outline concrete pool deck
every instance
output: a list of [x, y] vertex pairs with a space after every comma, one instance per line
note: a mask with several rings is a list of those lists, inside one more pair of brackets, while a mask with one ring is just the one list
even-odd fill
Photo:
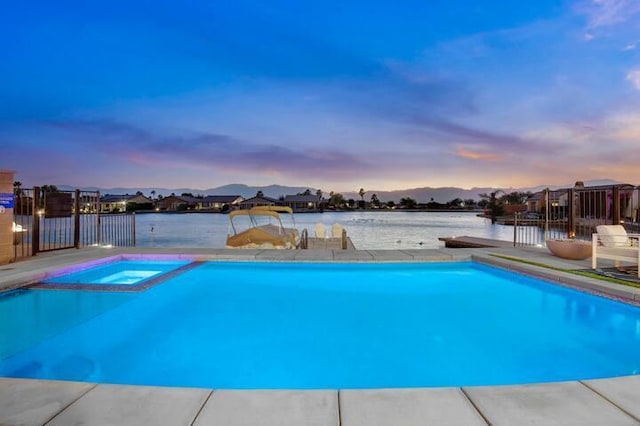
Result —
[[[607, 379], [525, 385], [449, 388], [291, 391], [245, 391], [112, 385], [55, 381], [0, 378], [0, 425], [259, 425], [428, 425], [503, 425], [526, 424], [555, 425], [640, 425], [640, 375]], [[577, 287], [636, 303], [640, 300], [640, 289], [496, 257], [493, 255], [504, 255], [567, 270], [589, 269], [590, 261], [570, 261], [557, 258], [540, 248], [527, 248], [404, 250], [361, 250], [351, 251], [329, 250], [296, 251], [203, 249], [114, 249], [93, 248], [47, 253], [27, 260], [0, 266], [0, 291], [14, 288], [43, 279], [54, 270], [111, 256], [155, 254], [165, 254], [205, 260], [270, 261], [399, 262], [460, 261], [475, 260], [542, 277], [561, 284]]]

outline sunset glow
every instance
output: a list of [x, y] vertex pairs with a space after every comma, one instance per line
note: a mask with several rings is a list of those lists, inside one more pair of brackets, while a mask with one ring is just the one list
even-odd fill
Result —
[[188, 2], [158, 1], [125, 2], [116, 0], [102, 4], [73, 1], [13, 2], [5, 6], [0, 21], [0, 145], [0, 168], [14, 170], [24, 186], [46, 184], [112, 187], [210, 188], [230, 183], [295, 185], [339, 191], [363, 187], [382, 190], [429, 186], [536, 186], [606, 178], [640, 185], [640, 6], [637, 0], [543, 0], [535, 2], [412, 1], [381, 4], [361, 1]]

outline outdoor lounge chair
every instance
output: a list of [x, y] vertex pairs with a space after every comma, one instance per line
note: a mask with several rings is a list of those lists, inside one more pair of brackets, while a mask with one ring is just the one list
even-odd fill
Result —
[[[592, 234], [592, 268], [597, 269], [597, 258], [614, 260], [616, 267], [619, 267], [621, 261], [636, 263], [636, 268], [640, 263], [640, 246], [638, 242], [640, 238], [640, 234], [628, 234], [622, 225], [600, 225], [596, 227], [597, 233]], [[640, 279], [640, 267], [638, 270], [638, 276]]]
[[326, 238], [326, 229], [324, 224], [322, 223], [317, 223], [315, 226], [315, 237], [323, 239]]
[[342, 225], [338, 223], [334, 223], [332, 227], [332, 237], [335, 238], [341, 238], [343, 229]]

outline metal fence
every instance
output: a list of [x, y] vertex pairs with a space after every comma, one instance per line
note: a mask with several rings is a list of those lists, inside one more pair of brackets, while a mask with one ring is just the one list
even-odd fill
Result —
[[512, 218], [503, 218], [500, 223], [514, 226], [514, 246], [543, 245], [547, 239], [573, 238], [587, 241], [591, 241], [592, 235], [596, 230], [596, 226], [604, 224], [621, 224], [630, 232], [637, 233], [640, 229], [640, 188], [629, 185], [618, 185], [614, 186], [583, 188], [578, 187], [553, 191], [547, 190], [542, 192], [540, 199], [527, 213], [522, 214], [518, 213]]
[[135, 246], [135, 214], [100, 214], [100, 195], [98, 191], [52, 191], [45, 188], [35, 187], [31, 189], [15, 189], [14, 218], [14, 250], [16, 258], [31, 256], [41, 252], [96, 245]]

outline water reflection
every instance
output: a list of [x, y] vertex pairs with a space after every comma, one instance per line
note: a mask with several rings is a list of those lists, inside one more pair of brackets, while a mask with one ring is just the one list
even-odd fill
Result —
[[[489, 220], [478, 217], [475, 212], [395, 212], [332, 212], [296, 214], [296, 224], [299, 229], [307, 228], [312, 236], [315, 224], [322, 223], [329, 227], [335, 223], [339, 223], [347, 229], [348, 234], [358, 249], [430, 249], [444, 247], [438, 238], [464, 235], [485, 238], [513, 240], [513, 227], [498, 225], [492, 225]], [[229, 216], [220, 214], [153, 214], [140, 214], [136, 216], [137, 245], [141, 247], [201, 247], [224, 248], [229, 227]]]

